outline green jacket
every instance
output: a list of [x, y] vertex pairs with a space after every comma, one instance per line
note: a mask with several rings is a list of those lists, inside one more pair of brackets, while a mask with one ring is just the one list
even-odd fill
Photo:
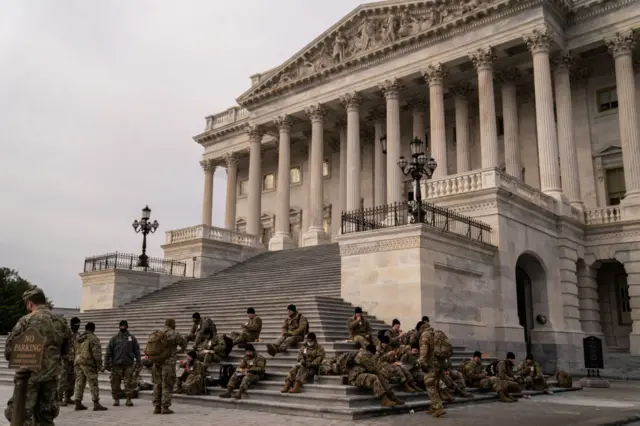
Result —
[[75, 365], [92, 366], [98, 370], [102, 370], [102, 350], [100, 340], [93, 332], [85, 331], [76, 339], [75, 346]]

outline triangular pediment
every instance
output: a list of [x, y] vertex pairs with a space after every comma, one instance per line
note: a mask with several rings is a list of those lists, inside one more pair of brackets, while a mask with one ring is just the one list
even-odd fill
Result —
[[370, 60], [378, 54], [386, 53], [409, 44], [447, 28], [468, 22], [477, 14], [499, 0], [432, 0], [428, 1], [406, 0], [388, 0], [359, 6], [280, 66], [271, 70], [255, 85], [237, 99], [239, 104], [246, 106], [270, 96], [281, 93], [288, 88], [329, 76], [350, 67]]
[[622, 154], [622, 150], [620, 146], [612, 145], [602, 150], [595, 155], [597, 157], [604, 157], [618, 154]]

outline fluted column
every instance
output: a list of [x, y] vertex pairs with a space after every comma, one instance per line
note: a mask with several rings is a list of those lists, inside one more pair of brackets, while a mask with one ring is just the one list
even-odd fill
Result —
[[495, 101], [492, 64], [495, 57], [491, 46], [485, 48], [481, 48], [468, 55], [472, 61], [478, 73], [479, 118], [480, 129], [481, 161], [482, 168], [499, 167], [499, 152], [495, 106]]
[[463, 173], [471, 170], [470, 134], [469, 123], [469, 102], [468, 98], [471, 92], [471, 86], [468, 84], [462, 84], [451, 88], [454, 96], [455, 119], [456, 131], [456, 155], [457, 173]]
[[323, 149], [324, 123], [325, 111], [323, 105], [317, 104], [306, 108], [305, 112], [311, 120], [312, 130], [311, 142], [310, 171], [309, 209], [309, 229], [303, 236], [303, 246], [307, 246], [316, 245], [328, 242], [328, 238], [323, 228], [323, 209], [324, 205], [323, 176]]
[[443, 82], [446, 72], [441, 64], [435, 64], [422, 71], [423, 76], [429, 85], [430, 123], [430, 156], [435, 159], [438, 165], [433, 175], [434, 178], [448, 176], [448, 168], [446, 138], [445, 125], [444, 96], [443, 91]]
[[371, 116], [374, 126], [374, 207], [387, 204], [386, 185], [387, 185], [386, 178], [387, 161], [385, 153], [383, 153], [380, 140], [384, 133], [383, 130], [383, 121], [384, 117], [380, 114], [372, 114]]
[[581, 327], [584, 332], [589, 335], [598, 335], [603, 336], [600, 319], [600, 305], [597, 280], [597, 270], [587, 265], [581, 260], [577, 266], [577, 278], [579, 305], [579, 310]]
[[346, 120], [341, 120], [338, 122], [340, 150], [340, 160], [339, 183], [339, 205], [340, 211], [346, 211], [347, 187], [347, 127]]
[[552, 41], [550, 30], [547, 26], [534, 30], [531, 34], [523, 37], [533, 57], [534, 83], [536, 118], [536, 124], [538, 144], [541, 192], [560, 200], [564, 198], [562, 191], [560, 179], [559, 150], [557, 140], [555, 118], [549, 54], [550, 46]]
[[202, 214], [202, 224], [210, 226], [212, 225], [212, 215], [213, 185], [213, 179], [216, 166], [211, 160], [204, 160], [199, 162], [204, 172], [204, 188]]
[[501, 82], [502, 107], [504, 131], [504, 146], [506, 173], [522, 181], [522, 168], [519, 129], [519, 124], [517, 98], [516, 82], [520, 76], [517, 68], [509, 68], [500, 72], [498, 76]]
[[346, 210], [349, 211], [355, 210], [360, 208], [361, 193], [360, 186], [361, 179], [360, 175], [361, 169], [360, 130], [360, 105], [362, 100], [357, 92], [352, 92], [341, 97], [341, 101], [347, 110], [347, 165]]
[[578, 166], [577, 149], [574, 136], [574, 125], [571, 88], [570, 81], [570, 70], [573, 63], [572, 57], [567, 53], [563, 53], [554, 60], [555, 91], [557, 126], [558, 140], [560, 161], [561, 181], [563, 192], [572, 206], [580, 210], [584, 210], [584, 205], [582, 201]]
[[401, 138], [399, 101], [400, 81], [395, 78], [384, 81], [379, 87], [384, 94], [386, 100], [387, 136], [387, 204], [404, 201], [405, 198], [403, 188], [402, 172], [397, 165], [398, 158], [401, 156], [401, 147], [400, 142]]
[[[634, 76], [632, 52], [636, 44], [636, 34], [632, 31], [618, 33], [613, 37], [605, 41], [615, 59], [616, 88], [618, 99], [618, 112], [626, 191], [625, 197], [621, 203], [623, 208], [628, 210], [629, 206], [640, 206], [640, 136], [638, 131], [635, 81]], [[640, 211], [635, 208], [631, 215], [640, 215]]]
[[223, 157], [226, 163], [227, 178], [226, 191], [225, 214], [225, 228], [231, 230], [235, 230], [236, 219], [237, 173], [237, 169], [238, 161], [236, 157], [233, 153], [226, 153]]
[[419, 99], [417, 100], [413, 100], [409, 102], [409, 106], [412, 111], [412, 118], [413, 138], [425, 139], [426, 131], [425, 115], [426, 111], [426, 101]]
[[250, 126], [246, 129], [249, 136], [250, 151], [248, 193], [247, 210], [247, 216], [246, 233], [253, 235], [260, 235], [261, 219], [262, 178], [261, 155], [261, 141], [265, 131], [260, 126]]
[[275, 233], [269, 242], [269, 250], [281, 250], [293, 248], [294, 246], [289, 230], [290, 208], [290, 181], [291, 127], [292, 123], [290, 117], [286, 115], [282, 115], [274, 120], [279, 130], [278, 174], [277, 185], [277, 204], [275, 218]]

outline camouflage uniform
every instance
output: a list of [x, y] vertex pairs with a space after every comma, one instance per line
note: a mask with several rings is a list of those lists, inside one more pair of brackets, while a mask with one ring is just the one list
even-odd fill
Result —
[[[376, 353], [373, 357], [379, 372], [388, 382], [399, 383], [404, 385], [413, 382], [413, 377], [407, 368], [395, 361], [395, 355], [389, 353], [393, 351], [389, 344], [379, 344]], [[409, 392], [414, 392], [416, 389], [404, 389]]]
[[60, 400], [64, 402], [64, 405], [71, 400], [74, 390], [75, 382], [76, 380], [74, 368], [74, 360], [75, 356], [73, 348], [79, 333], [70, 331], [69, 352], [68, 354], [62, 357], [62, 368], [58, 383], [58, 396]]
[[88, 381], [91, 396], [93, 402], [97, 404], [99, 400], [98, 373], [103, 369], [101, 344], [99, 339], [93, 332], [85, 331], [76, 339], [75, 346], [75, 369], [76, 379], [74, 396], [74, 400], [78, 403], [82, 401], [85, 387]]
[[450, 359], [446, 359], [444, 367], [445, 369], [445, 373], [442, 380], [447, 389], [452, 391], [464, 397], [468, 397], [472, 395], [466, 390], [465, 378], [462, 373], [454, 369], [451, 363]]
[[405, 335], [400, 330], [396, 330], [392, 328], [385, 332], [385, 336], [389, 337], [389, 345], [390, 346], [395, 349], [405, 345]]
[[330, 376], [347, 374], [349, 369], [348, 363], [350, 363], [349, 358], [353, 359], [357, 351], [347, 352], [335, 357], [327, 358], [322, 362], [319, 371], [319, 375], [328, 375]]
[[125, 332], [119, 332], [110, 339], [105, 356], [104, 364], [106, 369], [111, 371], [110, 378], [112, 397], [116, 402], [119, 398], [121, 393], [121, 384], [124, 379], [124, 394], [127, 399], [131, 399], [135, 387], [134, 376], [136, 369], [136, 365], [139, 365], [141, 361], [140, 349], [139, 344], [136, 338], [127, 331]]
[[305, 346], [301, 348], [297, 359], [297, 363], [290, 371], [285, 379], [285, 386], [282, 391], [288, 391], [291, 386], [295, 384], [295, 389], [299, 392], [300, 388], [310, 376], [317, 375], [325, 356], [325, 350], [317, 341], [311, 346]]
[[231, 377], [227, 386], [227, 393], [220, 395], [228, 397], [235, 388], [238, 391], [233, 396], [240, 400], [242, 394], [246, 392], [249, 387], [259, 381], [265, 372], [266, 366], [266, 359], [254, 351], [253, 357], [249, 357], [245, 354], [240, 362], [239, 367], [235, 374]]
[[226, 344], [224, 340], [223, 335], [217, 334], [214, 338], [204, 341], [202, 346], [203, 350], [198, 354], [198, 360], [204, 364], [204, 368], [207, 369], [211, 365], [220, 362], [224, 354], [226, 348]]
[[362, 314], [359, 319], [355, 315], [348, 318], [347, 325], [350, 338], [358, 347], [363, 348], [370, 344], [378, 344], [377, 339], [374, 339], [371, 326], [368, 320]]
[[205, 367], [203, 363], [195, 359], [192, 364], [186, 364], [185, 370], [179, 379], [176, 388], [176, 392], [179, 393], [189, 395], [203, 395], [205, 390], [204, 381]]
[[[40, 370], [31, 374], [28, 384], [25, 406], [25, 425], [41, 425], [45, 426], [54, 425], [54, 419], [59, 415], [59, 410], [57, 396], [58, 380], [61, 370], [61, 357], [68, 356], [69, 350], [68, 344], [71, 338], [71, 332], [62, 317], [54, 314], [45, 306], [38, 306], [35, 310], [19, 319], [6, 340], [5, 349], [5, 359], [9, 362], [12, 352], [13, 340], [29, 329], [37, 329], [44, 339], [45, 343], [42, 365]], [[30, 297], [43, 292], [35, 286], [24, 293], [23, 298], [27, 302]], [[11, 422], [14, 397], [10, 397], [5, 412], [5, 417]]]
[[419, 362], [419, 354], [411, 351], [406, 351], [400, 359], [401, 364], [406, 367], [411, 374], [414, 380], [418, 384], [424, 384], [425, 380], [425, 375]]
[[236, 332], [231, 332], [231, 337], [235, 344], [244, 343], [250, 343], [258, 340], [261, 332], [262, 326], [262, 319], [257, 315], [253, 318], [249, 318], [248, 320], [242, 327], [243, 330], [240, 333]]
[[503, 360], [498, 362], [496, 370], [497, 370], [496, 376], [505, 383], [507, 388], [508, 392], [520, 392], [520, 386], [516, 377], [513, 370], [513, 365], [512, 361], [508, 360]]
[[482, 389], [482, 390], [493, 391], [500, 395], [504, 395], [507, 387], [503, 381], [496, 377], [491, 377], [487, 375], [484, 367], [481, 361], [476, 362], [473, 360], [468, 360], [463, 362], [462, 367], [462, 371], [466, 384], [470, 387]]
[[289, 348], [303, 340], [308, 326], [307, 320], [303, 315], [297, 312], [291, 317], [287, 317], [282, 326], [282, 335], [272, 344], [267, 344], [267, 349], [271, 355], [272, 354], [286, 352]]
[[204, 332], [208, 329], [212, 330], [213, 338], [215, 338], [217, 334], [217, 328], [214, 321], [207, 317], [197, 320], [195, 319], [190, 332], [186, 338], [187, 342], [195, 340], [193, 347], [194, 349], [198, 349], [200, 344], [205, 340]]
[[434, 347], [434, 331], [428, 323], [423, 325], [419, 332], [420, 333], [419, 342], [420, 347], [419, 362], [422, 366], [427, 368], [427, 373], [425, 377], [425, 384], [431, 403], [431, 410], [434, 414], [435, 412], [444, 413], [442, 398], [440, 391], [440, 383], [443, 379], [445, 368], [444, 360], [439, 359], [433, 355]]
[[166, 336], [169, 353], [169, 355], [163, 362], [157, 363], [153, 363], [152, 369], [153, 385], [154, 383], [153, 394], [153, 404], [156, 408], [155, 412], [159, 412], [160, 407], [166, 410], [171, 406], [172, 394], [176, 379], [176, 368], [178, 345], [183, 351], [187, 346], [187, 340], [175, 330], [175, 319], [166, 319], [163, 330]]
[[357, 353], [346, 356], [345, 360], [354, 365], [349, 368], [348, 377], [348, 383], [353, 386], [366, 389], [371, 389], [375, 396], [382, 399], [383, 405], [388, 406], [392, 406], [403, 403], [396, 398], [388, 383], [379, 372], [372, 354], [365, 349], [361, 349]]
[[524, 389], [531, 389], [539, 391], [547, 390], [548, 386], [542, 372], [542, 368], [538, 362], [534, 361], [529, 365], [525, 359], [517, 368], [515, 376], [520, 384], [524, 385]]

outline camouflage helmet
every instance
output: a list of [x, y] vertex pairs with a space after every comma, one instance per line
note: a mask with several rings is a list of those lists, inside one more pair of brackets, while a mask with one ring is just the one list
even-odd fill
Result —
[[23, 293], [22, 297], [24, 302], [31, 301], [35, 298], [40, 299], [45, 298], [44, 293], [41, 289], [34, 285]]

